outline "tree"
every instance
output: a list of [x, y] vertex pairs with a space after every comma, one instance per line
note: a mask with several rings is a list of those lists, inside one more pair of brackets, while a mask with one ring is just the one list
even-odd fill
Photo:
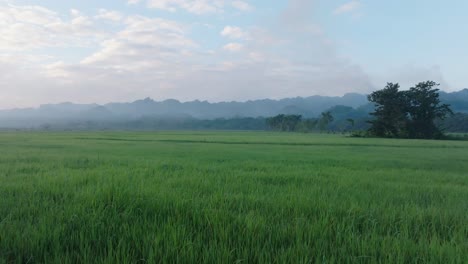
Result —
[[284, 118], [284, 115], [278, 115], [274, 117], [267, 118], [266, 122], [268, 126], [270, 129], [275, 130], [281, 130], [282, 123]]
[[439, 89], [434, 87], [441, 85], [432, 81], [420, 82], [414, 87], [410, 88], [410, 90], [406, 92], [409, 100], [409, 109], [410, 120], [408, 125], [409, 135], [412, 138], [434, 139], [439, 138], [443, 135], [443, 131], [435, 124], [435, 120], [444, 120], [449, 115], [453, 115], [453, 112], [448, 104], [442, 104], [439, 98]]
[[301, 115], [287, 115], [281, 114], [274, 117], [271, 117], [266, 120], [267, 124], [270, 128], [274, 130], [285, 131], [291, 132], [292, 131], [296, 131], [296, 130], [298, 126], [301, 121], [302, 117]]
[[320, 131], [323, 132], [331, 122], [333, 122], [334, 119], [330, 111], [326, 111], [328, 112], [322, 112], [321, 117], [319, 121], [319, 123]]
[[355, 120], [351, 118], [349, 118], [345, 120], [349, 123], [349, 124], [351, 128], [351, 130], [354, 130], [355, 124]]
[[436, 120], [444, 120], [448, 114], [453, 114], [448, 104], [441, 104], [438, 91], [435, 87], [440, 85], [432, 81], [426, 82], [422, 82], [411, 88], [407, 91], [399, 91], [400, 86], [398, 84], [388, 83], [384, 89], [374, 92], [368, 96], [368, 99], [375, 104], [375, 111], [371, 114], [376, 118], [368, 123], [372, 124], [369, 130], [370, 134], [382, 137], [412, 138], [431, 139], [440, 138], [444, 132], [435, 124]]
[[443, 126], [450, 130], [449, 131], [453, 132], [466, 133], [468, 132], [468, 114], [466, 113], [457, 113], [452, 116], [442, 121], [443, 120], [437, 120], [436, 125]]
[[291, 132], [292, 131], [296, 131], [296, 129], [298, 125], [301, 121], [302, 117], [301, 115], [286, 115], [285, 118], [284, 122], [285, 124], [285, 131]]
[[375, 103], [375, 111], [370, 114], [376, 118], [368, 123], [372, 124], [369, 132], [373, 135], [380, 137], [406, 137], [408, 133], [406, 124], [408, 120], [407, 108], [408, 108], [407, 98], [405, 92], [399, 91], [399, 84], [388, 83], [384, 89], [371, 93], [368, 97], [368, 101]]
[[307, 119], [302, 122], [302, 127], [304, 132], [309, 132], [313, 131], [316, 126], [318, 122], [318, 120], [316, 119]]

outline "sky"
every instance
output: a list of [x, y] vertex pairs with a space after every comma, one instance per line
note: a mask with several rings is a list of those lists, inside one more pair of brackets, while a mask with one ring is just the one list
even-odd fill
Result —
[[202, 100], [213, 102], [320, 95], [337, 96], [352, 92], [365, 94], [384, 87], [387, 82], [397, 82], [407, 88], [421, 81], [433, 80], [439, 83], [442, 90], [453, 91], [468, 87], [467, 61], [468, 57], [468, 22], [466, 18], [467, 0], [392, 0], [179, 0], [86, 0], [74, 1], [52, 0], [0, 0], [0, 109], [35, 107], [42, 104], [64, 102], [87, 103], [127, 102], [148, 97], [158, 100], [173, 98], [183, 101]]

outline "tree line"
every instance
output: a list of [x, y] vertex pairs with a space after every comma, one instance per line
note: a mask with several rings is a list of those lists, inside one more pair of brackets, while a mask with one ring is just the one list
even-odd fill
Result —
[[279, 114], [269, 118], [261, 117], [254, 118], [246, 117], [223, 118], [204, 120], [189, 117], [179, 118], [144, 117], [132, 120], [74, 121], [70, 122], [64, 121], [43, 124], [39, 127], [31, 127], [31, 129], [50, 130], [110, 130], [114, 129], [131, 130], [268, 130], [290, 132], [356, 132], [356, 135], [382, 137], [435, 139], [444, 137], [444, 131], [467, 133], [468, 129], [468, 113], [458, 113], [454, 114], [449, 105], [442, 103], [439, 94], [438, 84], [431, 81], [425, 81], [417, 84], [407, 90], [400, 90], [399, 83], [389, 83], [381, 90], [375, 91], [368, 96], [369, 103], [357, 108], [341, 105], [335, 106], [322, 113], [317, 117], [305, 117], [300, 114]]
[[329, 124], [334, 121], [334, 116], [328, 111], [321, 114], [320, 118], [311, 118], [303, 119], [302, 115], [288, 115], [282, 114], [272, 117], [266, 119], [266, 123], [269, 129], [276, 131], [291, 132], [310, 132], [318, 130], [322, 132], [326, 130]]
[[[451, 131], [468, 132], [468, 115], [461, 113], [454, 114], [449, 105], [442, 103], [439, 97], [439, 84], [432, 81], [426, 81], [417, 84], [407, 90], [400, 90], [399, 83], [389, 83], [381, 90], [375, 91], [368, 96], [369, 102], [373, 104], [373, 109], [368, 118], [361, 118], [357, 119], [346, 117], [347, 114], [351, 114], [355, 109], [343, 106], [337, 106], [328, 111], [322, 113], [320, 117], [303, 119], [302, 115], [288, 115], [282, 114], [266, 119], [267, 127], [271, 130], [288, 132], [337, 131], [341, 132], [362, 131], [359, 135], [393, 138], [436, 139], [442, 138], [446, 129]], [[339, 116], [337, 121], [333, 113]]]

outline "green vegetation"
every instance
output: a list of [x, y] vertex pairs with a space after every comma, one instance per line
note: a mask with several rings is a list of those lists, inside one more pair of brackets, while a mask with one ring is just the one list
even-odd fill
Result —
[[311, 132], [319, 130], [320, 132], [324, 132], [329, 126], [331, 122], [333, 122], [334, 118], [331, 112], [327, 111], [322, 113], [319, 119], [302, 119], [302, 115], [286, 115], [282, 114], [272, 117], [266, 119], [266, 124], [268, 128], [275, 131], [292, 132]]
[[464, 132], [468, 132], [468, 114], [458, 113], [457, 113], [443, 121], [444, 122], [440, 121], [439, 120], [438, 125], [448, 131]]
[[282, 114], [272, 117], [266, 119], [266, 123], [270, 129], [278, 131], [284, 131], [288, 132], [297, 131], [300, 126], [301, 123], [303, 123], [301, 115], [287, 115]]
[[283, 133], [200, 132], [196, 133], [0, 133], [0, 263], [317, 263], [465, 263], [468, 258], [468, 141], [434, 141], [352, 138], [329, 135]]
[[372, 126], [369, 130], [370, 134], [381, 137], [408, 138], [429, 139], [439, 139], [443, 137], [443, 132], [441, 128], [436, 125], [436, 120], [443, 120], [449, 115], [454, 115], [448, 104], [442, 104], [439, 98], [439, 89], [433, 88], [440, 85], [432, 81], [428, 81], [419, 83], [407, 91], [399, 91], [399, 84], [388, 83], [384, 89], [374, 92], [368, 96], [369, 101], [375, 103], [376, 107], [375, 111], [371, 114], [376, 118], [370, 122]]

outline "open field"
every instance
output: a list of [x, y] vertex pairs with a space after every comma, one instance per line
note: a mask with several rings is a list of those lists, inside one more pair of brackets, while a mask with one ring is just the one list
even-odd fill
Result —
[[288, 263], [466, 263], [468, 256], [468, 141], [429, 141], [349, 138], [332, 135], [224, 132], [157, 132], [153, 133], [104, 132], [100, 133], [0, 133], [0, 263]]

